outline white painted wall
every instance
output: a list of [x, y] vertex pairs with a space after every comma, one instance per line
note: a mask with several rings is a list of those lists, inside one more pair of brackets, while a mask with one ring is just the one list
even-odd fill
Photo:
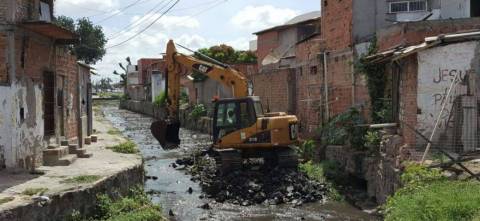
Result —
[[[440, 112], [442, 105], [442, 99], [445, 97], [456, 73], [460, 73], [460, 77], [463, 79], [467, 73], [477, 71], [472, 69], [472, 65], [475, 55], [475, 51], [479, 45], [479, 42], [465, 42], [429, 49], [418, 53], [418, 66], [417, 105], [421, 113], [417, 115], [417, 128], [425, 137], [430, 137], [434, 126], [435, 120]], [[450, 115], [452, 104], [457, 96], [467, 94], [467, 86], [463, 84], [458, 83], [455, 89], [447, 100], [446, 110], [442, 117], [434, 140], [438, 140], [440, 133], [447, 131], [447, 125]], [[418, 139], [420, 144], [422, 139]], [[452, 136], [447, 133], [446, 136]]]
[[[18, 82], [14, 83], [10, 86], [0, 86], [0, 94], [2, 95], [0, 99], [0, 145], [4, 150], [6, 168], [11, 167], [27, 166], [27, 162], [32, 162], [35, 157], [37, 165], [42, 153], [42, 147], [44, 143], [43, 137], [44, 133], [43, 104], [42, 90], [38, 84], [34, 84], [32, 81], [26, 80], [28, 82], [21, 86]], [[21, 120], [20, 110], [23, 106], [25, 120]]]
[[470, 17], [470, 0], [441, 0], [441, 18], [445, 19], [452, 18], [466, 18]]
[[161, 95], [159, 94], [163, 91], [165, 91], [165, 80], [160, 72], [156, 73], [154, 71], [151, 76], [151, 81], [152, 87], [151, 85], [152, 91], [151, 89], [152, 95], [152, 102], [154, 101], [156, 96]]

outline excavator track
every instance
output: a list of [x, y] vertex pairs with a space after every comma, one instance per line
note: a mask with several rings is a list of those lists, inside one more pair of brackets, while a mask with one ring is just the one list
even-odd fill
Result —
[[282, 148], [284, 149], [280, 149], [276, 150], [277, 159], [277, 163], [279, 167], [288, 168], [296, 168], [298, 165], [298, 155], [294, 149], [292, 148]]
[[225, 150], [215, 150], [216, 154], [215, 155], [215, 159], [217, 167], [217, 169], [221, 175], [223, 175], [233, 171], [239, 170], [242, 168], [243, 162], [242, 156], [240, 151], [233, 149], [229, 149]]

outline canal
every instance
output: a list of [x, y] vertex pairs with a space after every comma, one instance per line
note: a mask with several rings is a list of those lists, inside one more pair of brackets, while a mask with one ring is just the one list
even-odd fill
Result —
[[[145, 167], [146, 175], [152, 178], [145, 181], [145, 190], [151, 195], [153, 202], [161, 205], [166, 215], [171, 211], [176, 215], [169, 219], [174, 220], [243, 220], [260, 221], [283, 220], [310, 220], [314, 221], [327, 220], [375, 220], [378, 219], [346, 203], [332, 202], [321, 202], [306, 204], [296, 208], [289, 204], [279, 205], [255, 205], [246, 207], [225, 203], [216, 203], [212, 200], [204, 198], [198, 184], [190, 180], [190, 176], [181, 171], [171, 167], [172, 163], [190, 149], [199, 145], [210, 145], [210, 136], [192, 131], [181, 129], [180, 134], [182, 142], [181, 148], [173, 150], [163, 150], [150, 132], [149, 128], [154, 119], [150, 117], [118, 108], [118, 102], [99, 102], [100, 109], [108, 120], [128, 138], [137, 144], [145, 160]], [[207, 210], [199, 207], [207, 203], [212, 208]], [[187, 191], [190, 187], [194, 192]]]

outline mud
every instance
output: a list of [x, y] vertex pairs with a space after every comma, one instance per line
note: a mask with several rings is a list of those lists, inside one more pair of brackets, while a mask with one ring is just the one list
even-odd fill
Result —
[[[204, 150], [191, 152], [191, 154], [186, 153], [187, 157], [179, 159], [171, 166], [185, 171], [192, 176], [192, 181], [198, 181], [207, 198], [214, 199], [217, 203], [222, 203], [226, 202], [239, 205], [246, 206], [257, 204], [272, 205], [278, 205], [284, 203], [291, 204], [295, 206], [299, 206], [305, 203], [317, 202], [326, 198], [327, 186], [307, 178], [306, 175], [293, 168], [289, 168], [271, 167], [266, 165], [245, 161], [241, 170], [233, 171], [223, 175], [219, 175], [217, 166], [214, 159], [209, 154], [208, 147]], [[184, 167], [179, 167], [175, 165], [181, 165]]]
[[186, 157], [185, 152], [201, 146], [208, 146], [211, 142], [210, 136], [183, 129], [180, 130], [180, 138], [182, 142], [179, 149], [169, 150], [163, 150], [151, 134], [149, 128], [153, 119], [143, 115], [124, 110], [118, 110], [118, 102], [103, 102], [100, 107], [102, 112], [108, 120], [126, 136], [137, 144], [144, 158], [146, 175], [152, 178], [157, 176], [158, 180], [151, 179], [145, 180], [145, 189], [150, 194], [152, 201], [161, 205], [166, 215], [171, 211], [174, 216], [168, 217], [172, 220], [243, 220], [260, 221], [283, 220], [380, 220], [345, 203], [333, 202], [322, 203], [323, 200], [312, 203], [306, 203], [300, 206], [295, 206], [290, 203], [271, 205], [264, 203], [247, 206], [241, 206], [227, 202], [220, 203], [206, 196], [199, 182], [191, 181], [192, 177], [180, 169], [181, 165], [176, 165], [175, 161], [180, 158]]

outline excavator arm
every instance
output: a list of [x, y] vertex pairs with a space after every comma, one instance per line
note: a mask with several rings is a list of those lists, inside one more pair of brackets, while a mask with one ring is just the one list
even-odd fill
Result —
[[203, 74], [212, 79], [231, 89], [234, 97], [238, 98], [248, 96], [248, 83], [247, 79], [243, 74], [228, 66], [204, 55], [195, 52], [196, 57], [201, 57], [206, 60], [201, 60], [193, 56], [182, 54], [178, 52], [173, 41], [171, 39], [167, 45], [166, 56], [165, 56], [167, 68], [166, 72], [167, 104], [167, 117], [165, 120], [154, 122], [151, 127], [152, 134], [158, 139], [163, 147], [168, 146], [171, 144], [178, 144], [180, 141], [178, 135], [179, 127], [180, 127], [178, 114], [179, 110], [180, 87], [180, 80], [182, 76], [182, 73], [196, 71]]

